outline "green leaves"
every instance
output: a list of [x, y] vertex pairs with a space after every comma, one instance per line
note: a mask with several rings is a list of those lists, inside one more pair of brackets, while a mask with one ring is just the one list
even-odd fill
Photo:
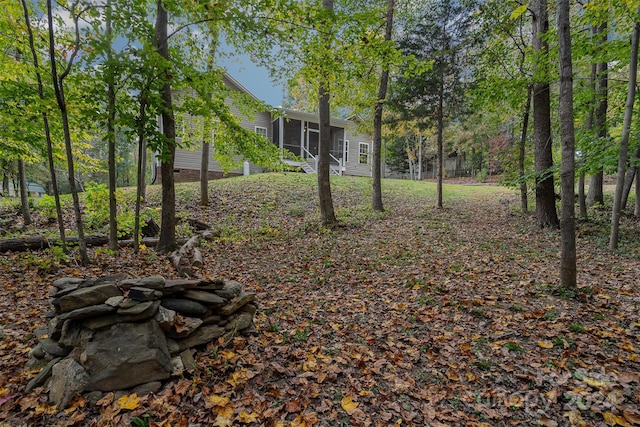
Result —
[[518, 19], [527, 9], [527, 5], [525, 4], [523, 4], [516, 8], [511, 14], [509, 18], [509, 19], [514, 20]]

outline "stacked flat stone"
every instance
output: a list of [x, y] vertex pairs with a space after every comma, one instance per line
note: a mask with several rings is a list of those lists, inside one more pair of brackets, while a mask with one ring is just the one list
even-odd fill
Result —
[[54, 281], [50, 294], [53, 309], [46, 334], [31, 352], [31, 367], [43, 366], [42, 370], [27, 386], [28, 393], [51, 377], [50, 400], [63, 409], [76, 395], [85, 392], [126, 390], [138, 386], [157, 383], [194, 366], [194, 348], [205, 345], [222, 337], [227, 340], [236, 335], [254, 333], [253, 318], [257, 308], [255, 294], [245, 292], [241, 283], [229, 280], [167, 280], [159, 276], [131, 280], [125, 274], [90, 280], [64, 278]]

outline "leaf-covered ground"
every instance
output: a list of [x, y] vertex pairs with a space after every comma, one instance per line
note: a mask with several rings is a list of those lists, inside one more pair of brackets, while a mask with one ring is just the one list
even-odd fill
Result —
[[370, 211], [370, 180], [359, 178], [337, 178], [332, 185], [340, 226], [329, 230], [318, 225], [314, 176], [292, 174], [253, 176], [212, 182], [210, 207], [198, 207], [196, 184], [178, 188], [179, 208], [182, 218], [195, 217], [222, 231], [220, 239], [204, 248], [205, 262], [202, 275], [237, 279], [257, 293], [260, 307], [255, 319], [260, 335], [209, 346], [197, 354], [197, 369], [169, 381], [157, 395], [106, 394], [97, 404], [80, 397], [63, 413], [46, 403], [46, 387], [25, 395], [25, 383], [37, 373], [22, 370], [35, 341], [33, 330], [45, 321], [49, 283], [60, 276], [96, 277], [124, 271], [135, 277], [150, 274], [175, 275], [166, 260], [149, 249], [136, 256], [126, 248], [117, 257], [101, 249], [90, 250], [94, 263], [84, 269], [50, 251], [5, 255], [0, 260], [0, 425], [290, 426], [372, 426], [640, 425], [640, 245], [638, 221], [624, 217], [622, 251], [614, 254], [606, 250], [606, 214], [597, 212], [592, 221], [578, 224], [579, 293], [557, 290], [559, 233], [537, 229], [533, 218], [518, 215], [519, 203], [513, 192], [500, 187], [445, 185], [445, 209], [434, 209], [434, 184], [403, 181], [384, 182], [385, 214]]

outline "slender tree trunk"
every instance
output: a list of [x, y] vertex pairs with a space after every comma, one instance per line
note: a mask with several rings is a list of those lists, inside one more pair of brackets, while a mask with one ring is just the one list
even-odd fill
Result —
[[561, 131], [562, 153], [561, 171], [560, 173], [562, 190], [561, 229], [561, 245], [560, 284], [562, 288], [577, 288], [576, 271], [575, 207], [574, 195], [575, 177], [575, 140], [573, 98], [573, 85], [569, 7], [569, 0], [559, 0], [557, 6], [557, 15], [560, 73], [560, 88], [559, 111]]
[[[589, 86], [593, 94], [593, 99], [592, 106], [589, 111], [585, 125], [585, 129], [588, 135], [593, 131], [593, 127], [595, 111], [595, 106], [597, 101], [596, 90], [597, 64], [593, 62], [591, 69], [590, 82]], [[584, 159], [581, 162], [581, 167], [579, 179], [579, 194], [578, 198], [579, 208], [579, 217], [586, 220], [588, 216], [586, 199], [585, 194], [585, 181], [586, 179], [584, 167]], [[589, 153], [583, 153], [583, 155], [587, 155]]]
[[549, 52], [549, 47], [544, 38], [548, 32], [549, 26], [546, 0], [532, 0], [533, 10], [533, 47], [538, 59], [535, 66], [538, 77], [533, 89], [534, 142], [535, 148], [536, 196], [536, 213], [538, 224], [542, 227], [559, 228], [559, 223], [555, 202], [555, 193], [553, 173], [551, 172], [553, 165], [551, 130], [550, 91], [548, 82]]
[[[637, 172], [637, 166], [632, 166], [625, 175], [623, 193], [621, 204], [621, 211], [625, 210], [628, 202], [628, 198], [632, 187], [635, 181], [635, 177]], [[635, 163], [636, 160], [637, 162], [637, 158], [634, 153], [631, 164]]]
[[[374, 211], [383, 212], [384, 208], [382, 198], [381, 179], [382, 163], [381, 159], [382, 143], [382, 121], [383, 107], [386, 96], [389, 77], [389, 72], [388, 65], [383, 57], [378, 95], [374, 113], [373, 148], [373, 167], [372, 171], [373, 185], [373, 195], [372, 206]], [[387, 0], [386, 28], [385, 29], [385, 41], [390, 41], [392, 36], [393, 19], [394, 9], [394, 0]]]
[[[208, 126], [205, 129], [204, 135], [202, 143], [201, 154], [200, 181], [200, 206], [208, 206], [209, 201], [208, 178], [209, 161], [210, 151], [210, 144], [206, 137], [212, 136], [213, 130], [209, 119], [205, 119]], [[209, 52], [207, 67], [209, 71], [213, 68], [213, 65], [215, 50], [212, 42]]]
[[636, 218], [640, 218], [640, 173], [636, 173], [635, 180], [635, 204], [634, 215]]
[[[595, 128], [596, 136], [603, 139], [608, 137], [607, 120], [608, 98], [608, 63], [604, 61], [597, 64], [597, 76], [596, 85], [597, 107], [595, 113]], [[589, 189], [586, 202], [587, 206], [592, 206], [595, 204], [604, 204], [603, 189], [604, 174], [601, 166], [590, 178]], [[602, 34], [599, 40], [600, 48], [607, 40], [607, 23], [605, 23], [597, 28], [597, 34]]]
[[[55, 201], [58, 227], [61, 245], [64, 252], [67, 252], [66, 238], [58, 185], [53, 156], [53, 146], [47, 112], [43, 110], [42, 114], [43, 124], [47, 149], [47, 157], [49, 170], [51, 177], [51, 186]], [[45, 99], [44, 92], [37, 51], [36, 51], [34, 38], [30, 20], [28, 6], [25, 0], [21, 0], [29, 40], [29, 44], [36, 76], [38, 91], [38, 95], [41, 101]]]
[[636, 20], [633, 31], [632, 40], [629, 69], [629, 80], [622, 135], [620, 144], [617, 175], [617, 181], [611, 218], [611, 230], [609, 244], [611, 250], [617, 249], [619, 241], [619, 226], [627, 160], [630, 130], [633, 113], [636, 91], [638, 52], [640, 33], [640, 6], [636, 11]]
[[527, 89], [527, 97], [524, 108], [522, 129], [519, 148], [519, 157], [518, 162], [520, 179], [521, 181], [520, 185], [521, 203], [521, 210], [523, 214], [527, 214], [528, 210], [528, 191], [525, 176], [525, 152], [529, 120], [532, 97], [532, 92], [533, 88], [530, 84]]
[[134, 253], [139, 253], [140, 228], [140, 219], [141, 203], [144, 198], [144, 191], [146, 176], [146, 167], [145, 163], [146, 143], [145, 129], [147, 100], [147, 91], [145, 87], [140, 96], [139, 114], [137, 120], [138, 148], [138, 155], [136, 197], [135, 209], [134, 230]]
[[441, 72], [439, 85], [440, 84], [438, 99], [437, 124], [437, 197], [436, 208], [443, 208], [443, 177], [444, 173], [443, 169], [444, 163], [443, 157], [444, 153], [443, 147], [444, 143], [444, 77], [443, 72]]
[[175, 207], [175, 185], [173, 172], [174, 166], [176, 144], [175, 135], [175, 122], [172, 103], [169, 68], [170, 60], [167, 37], [168, 23], [168, 13], [161, 0], [157, 1], [157, 15], [154, 44], [159, 55], [166, 61], [162, 66], [164, 70], [162, 77], [164, 81], [160, 93], [160, 97], [162, 101], [161, 118], [165, 142], [162, 146], [160, 159], [161, 163], [162, 210], [161, 217], [161, 230], [157, 250], [161, 253], [167, 253], [172, 251], [176, 248], [175, 229], [176, 224]]
[[[322, 224], [330, 225], [336, 222], [330, 183], [330, 145], [331, 141], [330, 128], [330, 94], [327, 80], [321, 71], [320, 79], [318, 107], [319, 105], [319, 129], [320, 133], [319, 140], [318, 166], [317, 175], [318, 182], [319, 204]], [[322, 0], [322, 7], [332, 12], [334, 7], [333, 0]], [[329, 52], [329, 41], [325, 40], [326, 47]]]
[[107, 131], [108, 155], [109, 214], [109, 249], [115, 251], [119, 251], [118, 236], [117, 213], [116, 187], [117, 189], [116, 176], [115, 145], [116, 94], [115, 91], [115, 79], [113, 59], [112, 34], [112, 7], [111, 0], [107, 0], [106, 7], [106, 15], [105, 30], [107, 41], [106, 82], [107, 80]]
[[[58, 76], [55, 48], [54, 26], [52, 12], [52, 0], [47, 0], [47, 9], [49, 40], [49, 56], [51, 68], [52, 79], [57, 102], [60, 113], [63, 130], [68, 169], [70, 190], [72, 195], [75, 219], [78, 236], [78, 246], [82, 264], [87, 265], [89, 261], [84, 235], [82, 215], [75, 179], [75, 171], [66, 101], [64, 91], [63, 81], [70, 71], [73, 60], [77, 51], [74, 51], [69, 60], [68, 65], [64, 72]], [[76, 46], [78, 45], [79, 33], [77, 19], [75, 23], [76, 37]]]
[[26, 178], [26, 174], [24, 160], [20, 159], [18, 161], [18, 167], [19, 179], [21, 202], [21, 210], [23, 218], [23, 222], [24, 226], [32, 224], [32, 221], [28, 201], [28, 188]]
[[209, 154], [210, 156], [210, 144], [207, 140], [203, 139], [202, 143], [201, 156], [200, 181], [200, 206], [208, 206], [209, 201], [208, 182]]
[[624, 188], [621, 209], [623, 212], [626, 208], [627, 204], [629, 195], [632, 187], [635, 181], [635, 179], [638, 169], [638, 165], [640, 162], [640, 145], [635, 150], [630, 162], [631, 167], [627, 173], [625, 179], [625, 186]]

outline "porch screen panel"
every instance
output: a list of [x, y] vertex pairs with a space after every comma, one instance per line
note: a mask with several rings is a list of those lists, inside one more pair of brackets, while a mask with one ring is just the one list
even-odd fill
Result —
[[286, 120], [285, 118], [284, 124], [283, 147], [295, 155], [300, 157], [301, 153], [300, 147], [301, 145], [300, 135], [301, 131], [301, 124], [300, 120]]
[[330, 153], [334, 158], [331, 158], [331, 163], [337, 162], [333, 159], [335, 158], [339, 160], [343, 158], [344, 151], [343, 146], [344, 130], [340, 128], [332, 127], [331, 130], [331, 138]]

